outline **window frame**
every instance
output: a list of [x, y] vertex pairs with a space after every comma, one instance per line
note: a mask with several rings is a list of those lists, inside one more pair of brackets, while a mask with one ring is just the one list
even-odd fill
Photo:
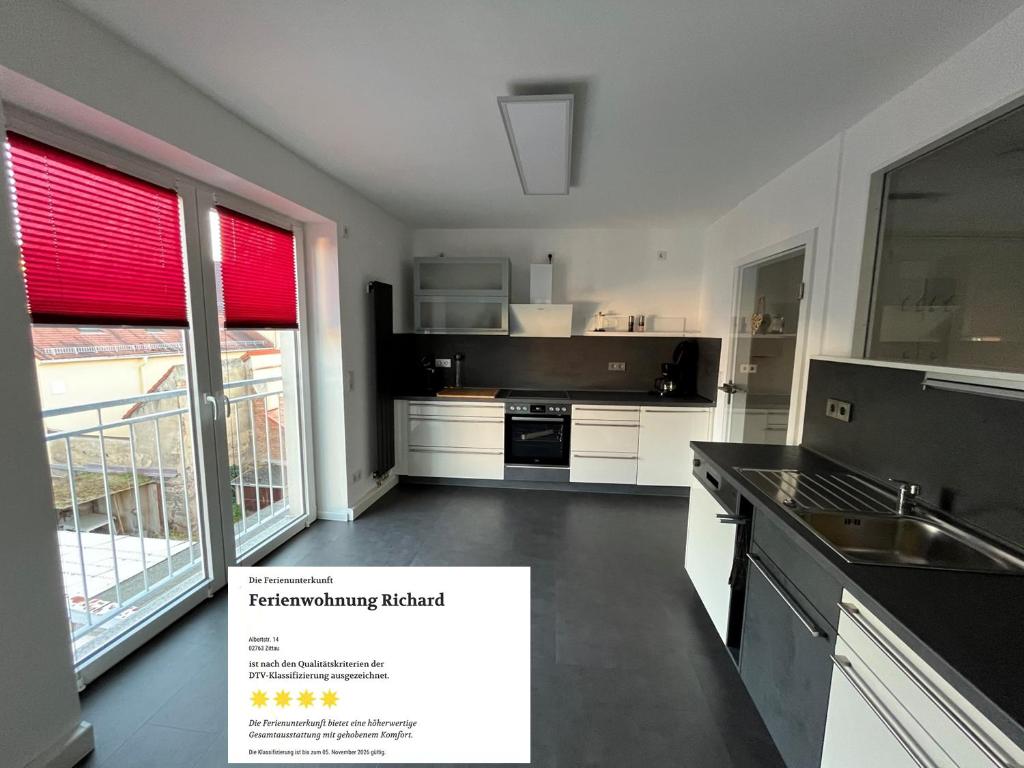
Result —
[[[305, 223], [198, 180], [127, 150], [12, 104], [4, 103], [0, 123], [4, 135], [10, 130], [145, 181], [177, 191], [182, 203], [182, 244], [186, 252], [186, 287], [189, 309], [189, 327], [185, 329], [186, 351], [195, 380], [190, 411], [196, 465], [203, 475], [197, 494], [205, 507], [209, 497], [207, 483], [216, 482], [223, 486], [217, 493], [223, 504], [216, 519], [209, 512], [204, 534], [205, 580], [120, 636], [117, 640], [74, 664], [80, 690], [226, 586], [228, 567], [251, 565], [272, 552], [316, 520], [315, 479], [310, 385], [309, 326], [306, 291]], [[305, 508], [303, 514], [272, 538], [238, 559], [235, 552], [232, 516], [222, 508], [229, 504], [230, 494], [225, 494], [228, 455], [220, 456], [216, 429], [208, 426], [213, 417], [200, 382], [212, 382], [213, 392], [223, 399], [219, 353], [213, 360], [210, 348], [218, 349], [215, 286], [206, 277], [202, 262], [211, 252], [202, 205], [209, 199], [293, 232], [295, 237], [299, 335], [298, 366], [301, 459], [299, 469]], [[196, 332], [196, 312], [204, 315], [205, 341]], [[213, 434], [213, 445], [207, 445], [206, 434]], [[210, 326], [211, 306], [214, 320]]]

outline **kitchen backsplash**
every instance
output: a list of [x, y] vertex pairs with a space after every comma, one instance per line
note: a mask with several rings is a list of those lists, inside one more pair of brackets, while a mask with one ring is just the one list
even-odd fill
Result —
[[[651, 390], [662, 363], [671, 361], [673, 351], [681, 339], [669, 337], [619, 337], [575, 336], [567, 338], [542, 338], [505, 336], [396, 334], [395, 349], [402, 362], [401, 369], [406, 370], [421, 358], [450, 358], [457, 353], [464, 354], [464, 386], [551, 389]], [[699, 351], [697, 375], [697, 394], [713, 401], [716, 395], [721, 339], [699, 338], [694, 340]], [[453, 384], [455, 369], [442, 369], [445, 384]], [[609, 362], [625, 362], [625, 371], [608, 371]]]
[[[891, 476], [921, 484], [923, 500], [962, 520], [1024, 547], [1024, 402], [922, 388], [923, 372], [911, 370], [813, 360], [810, 366], [802, 445], [847, 466], [883, 480]], [[826, 400], [830, 397], [853, 402], [851, 422], [845, 423], [825, 417]]]

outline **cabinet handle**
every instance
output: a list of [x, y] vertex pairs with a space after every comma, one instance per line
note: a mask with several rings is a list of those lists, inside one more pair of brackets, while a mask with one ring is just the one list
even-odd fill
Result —
[[747, 552], [748, 560], [769, 584], [809, 633], [813, 637], [824, 637], [822, 631], [807, 617], [805, 613], [791, 598], [777, 581], [763, 566], [757, 556]]
[[748, 520], [744, 518], [727, 514], [716, 514], [716, 517], [720, 523], [738, 525], [747, 525]]
[[410, 415], [409, 421], [429, 421], [451, 423], [467, 423], [471, 424], [478, 423], [503, 423], [505, 419], [498, 417], [473, 417], [469, 416], [461, 417], [433, 416]]
[[632, 460], [636, 460], [638, 455], [620, 454], [611, 454], [589, 453], [582, 454], [578, 453], [573, 454], [574, 458], [588, 458], [609, 459]]
[[470, 448], [453, 448], [431, 447], [411, 446], [407, 449], [411, 452], [440, 453], [447, 453], [477, 455], [499, 455], [503, 454], [503, 450], [474, 449]]
[[1016, 768], [1016, 763], [1009, 761], [991, 744], [973, 729], [945, 698], [937, 691], [908, 663], [901, 656], [863, 617], [856, 607], [840, 602], [838, 606], [841, 613], [849, 619], [871, 642], [889, 660], [935, 705], [971, 743], [981, 751], [992, 765], [998, 768]]
[[639, 407], [611, 407], [593, 408], [577, 407], [574, 411], [581, 412], [585, 411], [598, 413], [603, 412], [627, 412], [639, 414]]
[[617, 427], [635, 429], [639, 427], [638, 423], [626, 422], [598, 421], [594, 420], [578, 420], [573, 422], [573, 425], [578, 427], [583, 426]]
[[873, 695], [869, 693], [867, 687], [859, 681], [852, 668], [852, 664], [846, 656], [829, 655], [835, 667], [849, 683], [919, 768], [937, 768], [906, 731], [885, 708], [883, 704]]

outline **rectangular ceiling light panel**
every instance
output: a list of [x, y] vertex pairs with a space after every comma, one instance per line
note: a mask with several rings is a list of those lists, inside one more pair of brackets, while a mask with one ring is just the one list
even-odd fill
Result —
[[565, 195], [569, 193], [574, 95], [558, 95], [498, 97], [499, 105], [524, 193], [528, 195]]

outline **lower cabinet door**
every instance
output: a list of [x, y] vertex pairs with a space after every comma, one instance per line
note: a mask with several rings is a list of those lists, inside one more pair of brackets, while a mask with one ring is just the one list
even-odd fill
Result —
[[620, 484], [632, 485], [636, 483], [637, 469], [637, 458], [635, 454], [589, 454], [573, 452], [570, 461], [570, 482]]
[[638, 485], [686, 487], [693, 481], [693, 453], [689, 443], [694, 440], [707, 440], [710, 434], [711, 410], [695, 410], [667, 407], [644, 407], [641, 411], [638, 470], [637, 481]]
[[832, 673], [830, 628], [794, 595], [791, 587], [776, 575], [766, 559], [754, 554], [748, 565], [747, 581], [740, 658], [740, 675], [788, 768], [819, 768]]
[[409, 476], [421, 477], [464, 478], [477, 479], [504, 479], [504, 461], [503, 450], [474, 450], [466, 449], [410, 446], [408, 450], [407, 467]]
[[706, 610], [724, 642], [727, 636], [732, 591], [728, 583], [733, 561], [737, 531], [737, 526], [720, 522], [716, 516], [727, 512], [693, 475], [689, 498], [685, 558], [685, 568]]
[[827, 718], [820, 768], [862, 768], [869, 766], [880, 768], [918, 768], [921, 764], [939, 767], [953, 764], [935, 757], [937, 751], [925, 752], [927, 737], [913, 731], [919, 728], [895, 700], [881, 693], [880, 685], [864, 667], [860, 659], [841, 642], [837, 644], [834, 672], [832, 676]]

